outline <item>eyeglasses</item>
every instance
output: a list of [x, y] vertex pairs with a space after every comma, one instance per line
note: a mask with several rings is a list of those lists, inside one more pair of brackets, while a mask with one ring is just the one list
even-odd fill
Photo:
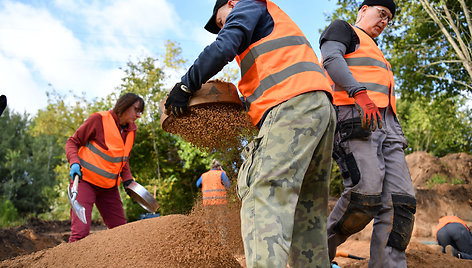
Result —
[[393, 25], [392, 19], [387, 12], [383, 9], [378, 7], [373, 7], [376, 8], [379, 12], [379, 16], [383, 22], [383, 20], [386, 20], [387, 21], [387, 25], [391, 26], [392, 25]]

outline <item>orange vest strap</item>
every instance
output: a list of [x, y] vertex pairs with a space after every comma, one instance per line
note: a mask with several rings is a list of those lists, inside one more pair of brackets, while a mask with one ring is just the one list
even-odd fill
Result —
[[263, 93], [269, 89], [285, 80], [290, 77], [296, 74], [304, 72], [313, 71], [318, 72], [325, 76], [325, 74], [321, 67], [317, 64], [313, 62], [299, 62], [277, 73], [270, 75], [261, 81], [260, 84], [253, 93], [251, 96], [246, 97], [246, 104], [249, 109], [252, 102], [253, 102], [263, 95]]
[[347, 63], [348, 66], [374, 66], [383, 68], [389, 71], [392, 71], [391, 67], [384, 62], [378, 60], [373, 58], [367, 57], [359, 57], [355, 58], [347, 58], [345, 59]]
[[[369, 90], [374, 92], [378, 92], [384, 94], [388, 96], [389, 92], [390, 89], [387, 86], [375, 83], [364, 83], [360, 82], [361, 85], [365, 87]], [[335, 91], [344, 92], [346, 91], [342, 88], [338, 86], [335, 86]]]
[[248, 53], [244, 57], [241, 61], [240, 65], [241, 71], [241, 77], [243, 77], [250, 68], [255, 62], [258, 57], [263, 54], [285, 47], [293, 46], [306, 45], [311, 48], [311, 45], [305, 36], [286, 36], [280, 38], [268, 41], [260, 44], [250, 49]]
[[89, 149], [94, 153], [98, 155], [106, 161], [113, 163], [120, 163], [128, 160], [128, 156], [120, 157], [112, 157], [102, 152], [96, 147], [92, 144], [93, 143], [88, 142], [85, 147], [86, 147]]
[[115, 180], [118, 178], [119, 174], [116, 174], [108, 172], [94, 165], [89, 163], [83, 159], [79, 157], [80, 163], [81, 166], [106, 178], [110, 179]]

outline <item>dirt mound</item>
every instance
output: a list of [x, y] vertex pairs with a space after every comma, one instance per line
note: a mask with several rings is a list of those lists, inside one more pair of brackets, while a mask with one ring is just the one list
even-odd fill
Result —
[[472, 222], [472, 184], [460, 185], [440, 184], [442, 185], [437, 185], [430, 189], [424, 188], [416, 188], [417, 210], [413, 235], [423, 237], [434, 236], [434, 229], [437, 224], [440, 217], [448, 215], [455, 215], [467, 222], [470, 226]]
[[472, 183], [472, 156], [465, 153], [459, 153], [447, 155], [441, 158], [437, 158], [425, 152], [415, 152], [406, 156], [406, 159], [414, 186], [417, 187], [425, 187], [428, 185], [428, 181], [436, 175], [443, 176], [448, 183], [457, 183], [468, 184]]
[[[53, 247], [61, 243], [68, 241], [70, 234], [70, 221], [45, 221], [35, 218], [30, 218], [25, 225], [10, 228], [0, 229], [0, 261], [18, 256]], [[106, 229], [106, 228], [101, 221], [93, 221], [91, 228], [91, 233]]]
[[130, 223], [125, 225], [95, 233], [79, 241], [72, 243], [63, 243], [56, 247], [2, 262], [0, 267], [129, 267], [241, 267], [227, 247], [221, 246], [219, 237], [207, 232], [203, 222], [196, 217], [180, 215], [171, 215], [162, 217], [148, 219]]
[[406, 157], [413, 183], [416, 189], [417, 209], [413, 236], [423, 237], [434, 236], [433, 232], [439, 218], [448, 215], [455, 215], [468, 222], [472, 222], [472, 156], [465, 153], [458, 153], [447, 155], [441, 158], [437, 158], [425, 152], [414, 152]]
[[[472, 261], [458, 259], [450, 255], [441, 253], [441, 249], [438, 245], [428, 244], [413, 241], [409, 245], [406, 251], [407, 263], [407, 267], [422, 268], [429, 268], [434, 267], [441, 268], [445, 267], [450, 268], [455, 268], [472, 267]], [[360, 240], [350, 239], [338, 248], [339, 251], [343, 251], [356, 256], [367, 258], [366, 260], [356, 260], [340, 257], [336, 257], [335, 260], [342, 268], [356, 268], [360, 267], [364, 268], [368, 267], [368, 263], [370, 242], [369, 240]]]

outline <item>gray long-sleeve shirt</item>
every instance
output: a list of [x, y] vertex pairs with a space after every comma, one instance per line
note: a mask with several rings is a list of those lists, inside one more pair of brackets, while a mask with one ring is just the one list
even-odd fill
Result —
[[344, 21], [340, 20], [335, 20], [325, 29], [320, 38], [320, 48], [323, 59], [323, 65], [330, 77], [336, 85], [342, 87], [347, 92], [350, 97], [354, 96], [358, 92], [367, 89], [359, 83], [353, 76], [344, 58], [345, 55], [353, 52], [358, 49], [360, 43], [359, 38], [353, 29], [351, 25]]

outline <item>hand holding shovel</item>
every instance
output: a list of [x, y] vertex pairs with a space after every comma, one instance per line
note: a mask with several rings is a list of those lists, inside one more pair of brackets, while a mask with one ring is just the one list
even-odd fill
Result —
[[81, 221], [85, 224], [87, 224], [87, 222], [85, 214], [85, 208], [75, 199], [77, 199], [78, 191], [78, 185], [80, 176], [78, 174], [74, 174], [74, 177], [72, 187], [67, 186], [68, 194], [68, 198], [71, 205], [71, 207], [73, 211]]

